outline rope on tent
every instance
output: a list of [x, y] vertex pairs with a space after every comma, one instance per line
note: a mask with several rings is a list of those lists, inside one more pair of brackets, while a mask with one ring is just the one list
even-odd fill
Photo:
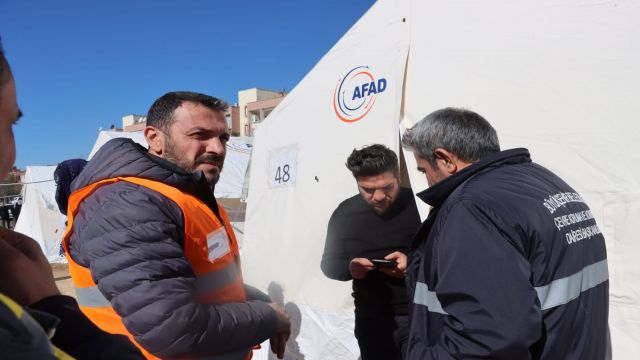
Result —
[[236, 152], [241, 153], [247, 154], [251, 154], [251, 149], [243, 149], [232, 147], [227, 146], [227, 150]]
[[51, 180], [45, 180], [29, 182], [13, 183], [4, 183], [0, 184], [0, 186], [6, 186], [23, 185], [27, 185], [40, 183], [51, 182], [55, 180], [53, 179], [49, 179]]
[[244, 234], [243, 230], [242, 230], [235, 225], [235, 223], [232, 223], [232, 228], [235, 229], [233, 230], [242, 234]]

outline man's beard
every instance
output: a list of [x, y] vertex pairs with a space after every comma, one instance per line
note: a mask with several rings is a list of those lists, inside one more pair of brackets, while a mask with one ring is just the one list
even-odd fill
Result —
[[386, 207], [382, 208], [375, 207], [373, 204], [370, 204], [372, 210], [379, 215], [382, 215], [386, 213], [390, 208], [393, 203], [394, 202], [391, 202], [387, 204]]
[[202, 171], [197, 169], [197, 166], [206, 162], [212, 162], [216, 164], [218, 169], [214, 173], [204, 172], [204, 174], [208, 183], [212, 186], [216, 184], [219, 180], [224, 161], [224, 157], [209, 153], [202, 154], [193, 163], [186, 159], [181, 158], [176, 152], [171, 139], [167, 136], [164, 151], [164, 158], [186, 171], [191, 173]]
[[376, 214], [380, 215], [384, 215], [388, 213], [394, 205], [398, 198], [399, 191], [397, 192], [393, 198], [389, 199], [389, 200], [384, 208], [377, 208], [373, 206], [375, 205], [371, 203], [369, 204], [371, 208]]

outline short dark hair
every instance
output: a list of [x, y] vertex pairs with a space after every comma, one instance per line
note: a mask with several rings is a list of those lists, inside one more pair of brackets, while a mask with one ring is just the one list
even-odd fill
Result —
[[204, 106], [215, 111], [226, 111], [229, 106], [227, 102], [211, 96], [199, 93], [183, 91], [171, 92], [165, 94], [159, 98], [153, 103], [148, 112], [146, 121], [147, 125], [156, 127], [169, 135], [168, 130], [172, 123], [175, 110], [184, 102], [193, 102]]
[[463, 161], [470, 163], [476, 162], [488, 155], [500, 151], [500, 147], [497, 133], [487, 120], [475, 112], [465, 109], [449, 107], [432, 112], [411, 128], [406, 131], [402, 138], [403, 145], [410, 148], [433, 166], [436, 166], [436, 158], [434, 153], [436, 148], [442, 148], [454, 154]]
[[392, 171], [395, 177], [399, 177], [399, 169], [398, 158], [394, 151], [381, 144], [374, 144], [372, 145], [363, 147], [360, 150], [354, 149], [348, 158], [345, 165], [352, 173], [355, 178], [362, 176], [372, 176], [379, 175], [388, 171]]

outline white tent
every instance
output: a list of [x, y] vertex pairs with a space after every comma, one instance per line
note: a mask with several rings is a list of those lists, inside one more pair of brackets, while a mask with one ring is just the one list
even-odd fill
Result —
[[[59, 254], [60, 245], [65, 228], [65, 217], [60, 213], [55, 200], [56, 185], [53, 174], [56, 166], [28, 166], [25, 174], [23, 191], [24, 201], [19, 218], [16, 223], [15, 230], [31, 237], [39, 243], [50, 263], [66, 262], [65, 258]], [[215, 190], [215, 196], [227, 210], [234, 226], [238, 231], [238, 241], [242, 242], [242, 229], [244, 225], [244, 206], [237, 201], [227, 201], [223, 199], [240, 199], [251, 153], [252, 138], [244, 137], [232, 137], [227, 144], [227, 154], [223, 170]], [[97, 150], [108, 141], [114, 138], [124, 137], [129, 138], [142, 145], [147, 146], [141, 131], [134, 132], [101, 131], [88, 157], [90, 160]]]
[[[227, 145], [227, 154], [222, 172], [218, 183], [215, 188], [215, 194], [216, 198], [242, 198], [242, 188], [251, 154], [252, 144], [252, 138], [248, 137], [231, 137]], [[144, 137], [143, 131], [124, 132], [120, 131], [101, 131], [88, 157], [89, 161], [98, 150], [108, 141], [115, 138], [128, 138], [141, 145], [146, 148], [148, 146]]]
[[55, 198], [56, 187], [53, 177], [55, 166], [28, 166], [24, 177], [23, 196], [23, 205], [15, 226], [15, 231], [22, 233], [34, 239], [38, 242], [49, 262], [54, 263], [66, 262], [66, 259], [60, 255], [60, 242], [65, 229], [64, 218], [59, 211]]
[[[558, 1], [379, 0], [332, 48], [261, 125], [255, 139], [248, 202], [243, 263], [246, 282], [267, 289], [277, 283], [283, 290], [284, 300], [301, 315], [301, 329], [294, 341], [306, 359], [356, 359], [359, 353], [353, 334], [352, 304], [350, 284], [325, 279], [319, 267], [329, 216], [341, 200], [356, 193], [356, 184], [343, 163], [354, 147], [381, 142], [400, 152], [399, 134], [434, 110], [448, 106], [467, 107], [480, 113], [496, 127], [503, 148], [528, 147], [534, 160], [560, 175], [587, 199], [606, 238], [610, 273], [610, 322], [614, 359], [635, 359], [640, 351], [640, 280], [640, 244], [635, 237], [640, 230], [640, 169], [634, 165], [640, 159], [633, 144], [640, 135], [638, 116], [640, 112], [640, 3], [631, 1], [564, 0]], [[428, 186], [409, 155], [405, 156], [413, 190], [420, 191]]]
[[146, 141], [144, 137], [143, 131], [139, 131], [127, 132], [119, 131], [108, 130], [104, 131], [100, 131], [92, 149], [86, 159], [91, 160], [97, 151], [107, 142], [112, 139], [119, 138], [128, 138], [141, 145], [146, 147], [147, 145]]

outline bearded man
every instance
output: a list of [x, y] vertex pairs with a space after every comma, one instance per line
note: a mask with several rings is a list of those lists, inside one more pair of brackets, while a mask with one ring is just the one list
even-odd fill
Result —
[[205, 357], [209, 359], [250, 359], [252, 347], [270, 338], [272, 349], [282, 358], [290, 329], [289, 317], [264, 294], [243, 284], [237, 241], [224, 210], [217, 205], [213, 190], [222, 170], [229, 136], [225, 116], [228, 105], [223, 101], [207, 95], [189, 92], [170, 92], [157, 99], [149, 110], [144, 135], [149, 146], [148, 150], [127, 139], [114, 139], [103, 146], [73, 182], [68, 211], [69, 223], [64, 242], [80, 305], [89, 318], [106, 331], [128, 335], [143, 351], [148, 358]]

